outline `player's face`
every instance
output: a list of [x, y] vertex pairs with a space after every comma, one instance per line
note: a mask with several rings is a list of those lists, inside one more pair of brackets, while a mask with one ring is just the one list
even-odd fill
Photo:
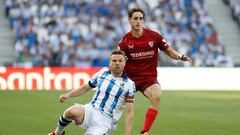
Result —
[[112, 55], [110, 59], [110, 65], [109, 66], [112, 72], [117, 73], [117, 74], [123, 72], [125, 64], [126, 64], [125, 57], [123, 55], [117, 54], [116, 55]]
[[143, 14], [140, 12], [135, 12], [133, 13], [131, 18], [128, 18], [128, 20], [130, 24], [132, 29], [134, 30], [138, 30], [142, 29], [144, 22]]

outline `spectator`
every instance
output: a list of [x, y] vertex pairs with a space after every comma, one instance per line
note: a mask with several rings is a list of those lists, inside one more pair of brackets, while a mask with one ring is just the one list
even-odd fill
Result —
[[[20, 1], [10, 0], [6, 0], [5, 3], [6, 14], [9, 18], [10, 25], [16, 36], [16, 63], [24, 63], [21, 59], [26, 56], [36, 59], [36, 55], [32, 48], [38, 41], [41, 47], [42, 43], [47, 46], [45, 51], [51, 54], [38, 53], [38, 60], [42, 65], [59, 66], [103, 66], [107, 65], [108, 58], [104, 57], [103, 53], [109, 54], [113, 48], [114, 43], [122, 38], [123, 34], [129, 30], [128, 20], [124, 16], [128, 8], [137, 7], [141, 7], [148, 13], [146, 27], [152, 28], [161, 33], [174, 48], [182, 53], [192, 56], [193, 65], [186, 64], [182, 65], [173, 60], [170, 60], [164, 56], [159, 59], [162, 66], [209, 66], [206, 62], [205, 57], [216, 63], [212, 66], [224, 65], [214, 57], [206, 57], [210, 55], [214, 56], [212, 51], [208, 49], [202, 49], [208, 44], [216, 44], [223, 51], [216, 54], [221, 54], [221, 59], [226, 59], [227, 63], [231, 63], [231, 58], [225, 54], [223, 47], [218, 40], [218, 34], [209, 15], [205, 4], [205, 0], [157, 0], [151, 1], [143, 0], [142, 2], [129, 0], [121, 1], [110, 1], [84, 0], [80, 1], [68, 0], [53, 0], [49, 1], [45, 0]], [[234, 16], [239, 21], [240, 12], [239, 0], [229, 0]], [[48, 64], [43, 61], [50, 57]], [[85, 44], [84, 46], [78, 44]], [[31, 65], [35, 65], [33, 62]]]

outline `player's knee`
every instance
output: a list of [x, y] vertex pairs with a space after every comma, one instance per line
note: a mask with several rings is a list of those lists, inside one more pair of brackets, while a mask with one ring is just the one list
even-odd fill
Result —
[[161, 96], [161, 94], [157, 94], [153, 96], [152, 99], [152, 100], [156, 102], [160, 102]]
[[68, 109], [65, 111], [65, 117], [69, 118], [70, 119], [74, 119], [78, 116], [82, 114], [81, 110], [80, 110], [76, 107], [72, 107]]
[[72, 107], [66, 110], [65, 112], [65, 116], [66, 118], [74, 120], [76, 124], [81, 124], [83, 122], [84, 116], [85, 110], [84, 112], [84, 107], [82, 106], [75, 106], [73, 107]]
[[73, 108], [69, 108], [71, 109], [67, 109], [64, 113], [66, 118], [73, 119], [74, 116], [76, 112], [75, 111]]

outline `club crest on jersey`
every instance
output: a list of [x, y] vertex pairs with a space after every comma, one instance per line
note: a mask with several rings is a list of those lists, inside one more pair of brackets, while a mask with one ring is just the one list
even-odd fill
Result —
[[133, 49], [135, 47], [133, 45], [129, 45], [128, 47], [129, 49]]
[[124, 87], [124, 83], [121, 83], [120, 85], [123, 89]]
[[148, 46], [153, 47], [154, 46], [154, 42], [152, 41], [151, 41], [147, 43], [150, 45]]

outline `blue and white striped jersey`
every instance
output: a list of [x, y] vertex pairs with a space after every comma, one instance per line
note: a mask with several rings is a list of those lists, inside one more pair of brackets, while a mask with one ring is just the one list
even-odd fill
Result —
[[97, 87], [96, 91], [90, 103], [93, 107], [99, 110], [105, 114], [113, 118], [114, 122], [117, 122], [120, 118], [121, 116], [126, 103], [127, 98], [134, 99], [134, 95], [136, 91], [135, 85], [134, 82], [125, 75], [122, 76], [124, 77], [117, 78], [113, 77], [109, 69], [102, 69], [94, 75], [93, 76], [89, 82], [89, 84], [92, 88]]

